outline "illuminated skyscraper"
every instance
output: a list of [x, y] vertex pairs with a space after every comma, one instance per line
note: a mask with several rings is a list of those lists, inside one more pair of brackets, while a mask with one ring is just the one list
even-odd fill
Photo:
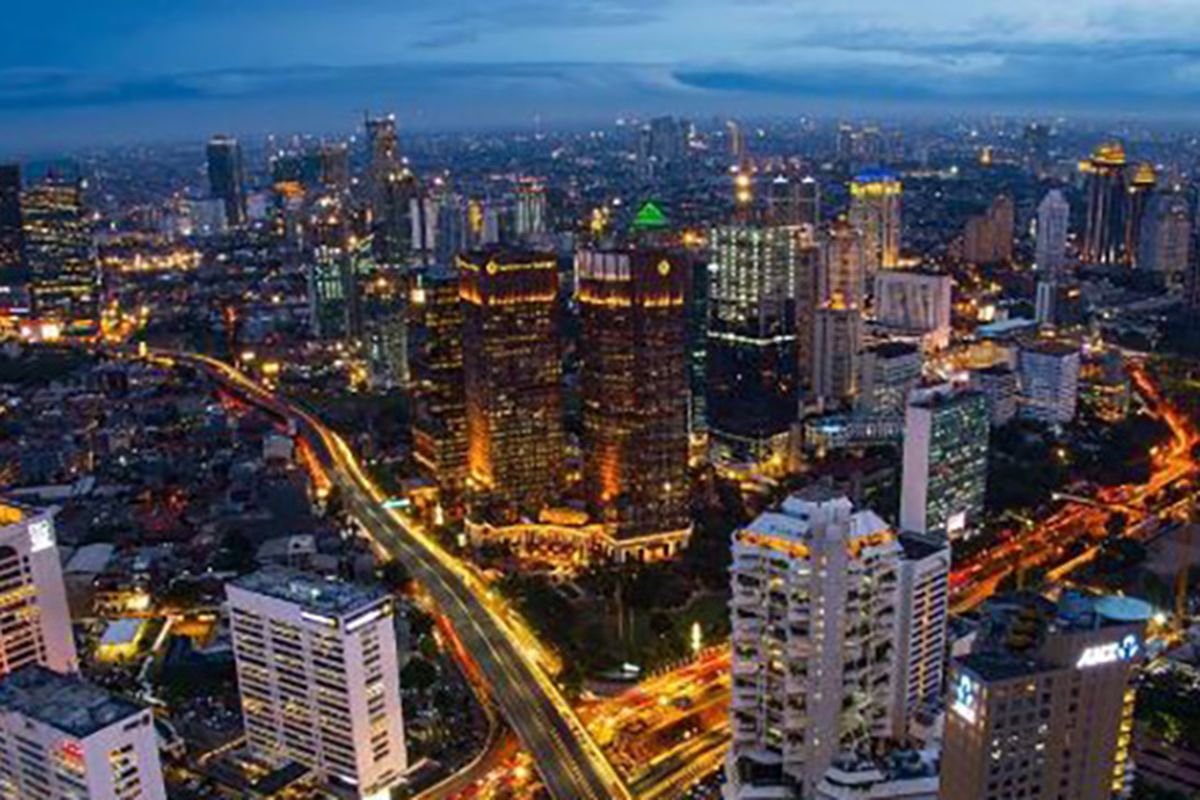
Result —
[[420, 197], [420, 187], [416, 176], [410, 172], [400, 156], [395, 117], [389, 115], [382, 117], [365, 119], [369, 155], [367, 183], [375, 257], [379, 263], [390, 266], [407, 265], [413, 258], [413, 200]]
[[665, 534], [679, 540], [690, 527], [688, 471], [686, 328], [687, 270], [683, 264], [664, 252], [647, 249], [578, 252], [576, 259], [579, 310], [582, 325], [580, 382], [583, 405], [584, 487], [589, 506], [596, 519], [616, 525], [617, 539], [636, 541], [639, 537]]
[[818, 303], [836, 302], [862, 308], [866, 278], [866, 258], [863, 235], [860, 230], [850, 224], [843, 218], [833, 222], [822, 238], [822, 258], [820, 276], [818, 284]]
[[858, 393], [859, 361], [862, 333], [862, 317], [860, 308], [831, 302], [817, 310], [815, 315], [813, 393], [825, 408], [848, 406], [854, 401]]
[[799, 228], [738, 224], [713, 227], [709, 238], [711, 252], [707, 366], [709, 391], [707, 405], [710, 433], [720, 455], [737, 461], [758, 462], [771, 458], [795, 419], [797, 405], [796, 280], [805, 245]]
[[1059, 189], [1049, 190], [1037, 208], [1037, 236], [1035, 260], [1040, 278], [1045, 281], [1060, 282], [1066, 279], [1066, 250], [1070, 211], [1070, 206]]
[[782, 173], [771, 178], [767, 186], [765, 217], [766, 223], [774, 225], [806, 225], [816, 228], [820, 219], [820, 185], [812, 176], [801, 177], [794, 175]]
[[1126, 155], [1123, 147], [1118, 141], [1099, 146], [1089, 159], [1082, 163], [1081, 168], [1087, 173], [1088, 193], [1087, 219], [1081, 256], [1084, 263], [1106, 265], [1124, 263], [1127, 257], [1125, 248], [1127, 191], [1126, 178]]
[[326, 196], [319, 201], [310, 218], [307, 228], [309, 258], [307, 271], [311, 326], [314, 336], [328, 340], [349, 339], [361, 335], [361, 320], [358, 289], [353, 267], [350, 236], [345, 215], [338, 202]]
[[1060, 340], [1043, 340], [1039, 339], [1022, 345], [1019, 350], [1018, 365], [1021, 389], [1021, 416], [1051, 425], [1068, 423], [1074, 418], [1077, 407], [1081, 361], [1079, 345]]
[[413, 433], [414, 459], [438, 485], [443, 508], [457, 509], [466, 484], [468, 440], [465, 392], [463, 339], [464, 319], [459, 277], [456, 270], [434, 268], [421, 275], [412, 298], [417, 323], [414, 337], [413, 358], [414, 394]]
[[224, 202], [227, 225], [240, 226], [246, 219], [245, 179], [241, 148], [236, 138], [224, 135], [214, 135], [207, 144], [207, 159], [210, 196], [220, 199]]
[[19, 166], [15, 164], [0, 164], [0, 287], [12, 287], [25, 281], [24, 267], [21, 198], [21, 179]]
[[546, 187], [541, 181], [535, 178], [525, 178], [518, 183], [516, 194], [515, 219], [515, 235], [522, 241], [534, 240], [545, 235], [548, 229]]
[[867, 413], [904, 415], [908, 396], [921, 379], [923, 365], [921, 351], [916, 345], [899, 341], [884, 341], [862, 351], [859, 361], [860, 370], [858, 406]]
[[866, 269], [869, 276], [881, 268], [893, 268], [899, 265], [902, 233], [902, 185], [898, 176], [889, 170], [873, 169], [862, 172], [855, 177], [850, 186], [851, 200], [849, 215], [849, 222], [860, 231], [863, 237]]
[[101, 272], [94, 250], [91, 229], [84, 210], [84, 180], [52, 174], [41, 182], [27, 189], [22, 198], [23, 231], [26, 265], [29, 272], [31, 296], [34, 313], [39, 316], [78, 320], [97, 320], [99, 313]]
[[1177, 192], [1163, 192], [1151, 198], [1143, 221], [1136, 263], [1137, 268], [1155, 276], [1159, 284], [1173, 288], [1182, 284], [1191, 258], [1192, 220], [1189, 205], [1185, 196]]
[[1157, 183], [1157, 174], [1152, 164], [1142, 163], [1130, 171], [1126, 200], [1124, 243], [1125, 260], [1129, 263], [1136, 264], [1144, 222], [1148, 208], [1154, 197]]
[[553, 255], [496, 248], [465, 253], [457, 258], [461, 275], [461, 296], [465, 303], [464, 358], [467, 415], [469, 488], [503, 518], [514, 519], [520, 511], [534, 514], [556, 499], [563, 471], [564, 445], [561, 393], [562, 370], [559, 338], [555, 316], [558, 288], [557, 264]]

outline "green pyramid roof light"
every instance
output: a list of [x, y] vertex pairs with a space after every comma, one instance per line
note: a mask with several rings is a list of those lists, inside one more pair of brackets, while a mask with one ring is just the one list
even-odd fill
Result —
[[639, 210], [633, 222], [633, 227], [638, 229], [659, 228], [663, 228], [668, 226], [669, 222], [666, 216], [660, 207], [652, 201], [646, 201]]

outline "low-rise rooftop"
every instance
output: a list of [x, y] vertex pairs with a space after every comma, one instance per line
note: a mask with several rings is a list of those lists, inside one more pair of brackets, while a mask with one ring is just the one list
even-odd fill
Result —
[[77, 738], [85, 738], [116, 723], [142, 713], [144, 709], [132, 702], [119, 697], [74, 675], [64, 675], [40, 666], [29, 666], [17, 670], [0, 681], [0, 709], [10, 712], [16, 712]]
[[330, 579], [296, 570], [279, 567], [268, 567], [235, 580], [230, 584], [246, 591], [264, 595], [295, 604], [311, 612], [338, 616], [349, 613], [376, 602], [387, 595], [383, 588]]

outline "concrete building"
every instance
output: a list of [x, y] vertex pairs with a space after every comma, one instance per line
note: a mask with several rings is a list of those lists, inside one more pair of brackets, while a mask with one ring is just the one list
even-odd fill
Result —
[[1002, 195], [994, 199], [984, 214], [971, 217], [967, 222], [964, 233], [963, 256], [966, 261], [977, 264], [991, 264], [1009, 261], [1012, 256], [1015, 216], [1014, 203], [1009, 195]]
[[1130, 757], [1135, 696], [1132, 677], [1144, 654], [1144, 629], [1151, 612], [1149, 605], [1129, 598], [1084, 596], [1068, 591], [1056, 605], [1041, 598], [1022, 597], [993, 601], [985, 611], [985, 626], [970, 654], [951, 661], [949, 704], [942, 755], [941, 796], [945, 800], [999, 800], [1022, 797], [1032, 800], [1090, 800], [1126, 796], [1133, 782]]
[[971, 388], [980, 392], [985, 396], [989, 413], [990, 423], [993, 428], [1001, 427], [1009, 423], [1017, 415], [1020, 390], [1018, 375], [1008, 364], [1002, 362], [983, 369], [971, 370], [969, 381]]
[[895, 679], [899, 573], [903, 550], [895, 534], [873, 511], [855, 511], [848, 499], [817, 494], [790, 496], [778, 511], [768, 511], [734, 534], [732, 578], [733, 654], [732, 745], [727, 766], [726, 797], [742, 800], [810, 796], [839, 752], [853, 749], [892, 731], [892, 693]]
[[892, 413], [902, 416], [906, 408], [908, 395], [920, 382], [923, 367], [922, 352], [915, 345], [903, 342], [885, 342], [865, 348], [862, 352], [859, 361], [860, 370], [858, 404], [861, 410], [871, 413]]
[[958, 386], [946, 384], [915, 392], [910, 400], [906, 415], [900, 512], [900, 526], [907, 531], [947, 534], [952, 540], [971, 534], [982, 515], [986, 485], [989, 421], [987, 402], [983, 394]]
[[929, 272], [886, 270], [876, 274], [874, 285], [874, 312], [876, 324], [889, 332], [921, 335], [928, 349], [943, 349], [949, 345], [951, 332], [952, 294], [953, 279], [949, 275]]
[[1078, 398], [1080, 367], [1080, 351], [1078, 345], [1058, 340], [1036, 340], [1021, 346], [1018, 357], [1021, 391], [1020, 413], [1023, 417], [1051, 424], [1065, 424], [1075, 417]]
[[0, 612], [0, 675], [30, 665], [40, 665], [62, 673], [75, 672], [78, 665], [59, 553], [56, 543], [53, 512], [0, 502], [0, 595], [11, 599]]
[[242, 151], [236, 138], [225, 135], [215, 135], [209, 141], [206, 150], [210, 197], [221, 200], [225, 208], [225, 220], [228, 225], [236, 227], [243, 224], [246, 220], [247, 215], [245, 189], [245, 178]]
[[1060, 282], [1066, 279], [1066, 250], [1069, 227], [1070, 206], [1059, 189], [1048, 191], [1038, 207], [1037, 214], [1037, 231], [1035, 261], [1040, 279], [1045, 281]]
[[861, 232], [864, 242], [865, 264], [868, 277], [873, 276], [877, 270], [894, 268], [899, 265], [902, 234], [902, 184], [898, 175], [889, 170], [876, 168], [862, 171], [851, 181], [850, 188], [851, 201], [848, 215], [850, 223]]
[[1126, 173], [1127, 165], [1125, 150], [1120, 142], [1111, 142], [1098, 146], [1089, 158], [1080, 165], [1086, 176], [1088, 200], [1085, 232], [1080, 256], [1085, 264], [1109, 265], [1126, 263], [1128, 254], [1125, 248], [1125, 234], [1128, 190]]
[[0, 679], [0, 799], [9, 800], [166, 800], [166, 794], [152, 712], [72, 675], [64, 675], [39, 666], [26, 666]]
[[901, 740], [913, 734], [918, 714], [933, 715], [942, 707], [944, 667], [948, 646], [947, 633], [951, 552], [948, 540], [944, 536], [903, 532], [898, 536], [903, 552], [900, 571], [900, 597], [897, 639], [897, 658], [892, 717], [894, 737]]
[[846, 407], [852, 405], [858, 394], [859, 366], [859, 354], [862, 336], [862, 312], [856, 307], [831, 304], [817, 310], [815, 317], [813, 356], [813, 395], [824, 408]]
[[65, 321], [86, 321], [98, 325], [100, 308], [102, 275], [99, 261], [96, 256], [91, 227], [84, 204], [85, 180], [71, 175], [54, 173], [24, 191], [21, 201], [22, 227], [25, 266], [28, 272], [33, 313], [37, 316]]
[[1187, 198], [1181, 193], [1162, 193], [1154, 196], [1148, 201], [1147, 208], [1141, 224], [1141, 231], [1135, 264], [1137, 268], [1151, 274], [1160, 285], [1174, 288], [1181, 286], [1189, 264], [1192, 230], [1192, 216]]
[[364, 800], [382, 798], [401, 783], [407, 767], [399, 682], [399, 663], [391, 597], [381, 589], [361, 587], [282, 568], [267, 568], [227, 584], [232, 636], [247, 740], [252, 751], [272, 764], [291, 760], [306, 766], [337, 795]]

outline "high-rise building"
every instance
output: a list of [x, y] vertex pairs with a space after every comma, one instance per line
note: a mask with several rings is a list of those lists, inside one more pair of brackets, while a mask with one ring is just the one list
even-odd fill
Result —
[[348, 221], [339, 203], [331, 197], [323, 197], [314, 208], [307, 227], [309, 257], [307, 268], [310, 319], [313, 336], [328, 340], [344, 340], [361, 335], [360, 301], [354, 265]]
[[515, 235], [522, 241], [535, 240], [546, 235], [548, 231], [548, 217], [546, 188], [543, 182], [535, 178], [524, 178], [518, 184], [516, 192], [515, 217]]
[[923, 363], [921, 351], [916, 345], [897, 341], [887, 341], [865, 348], [859, 358], [860, 371], [858, 399], [858, 406], [862, 411], [875, 414], [895, 414], [901, 416], [905, 413], [909, 393], [919, 385], [922, 375]]
[[710, 435], [718, 451], [737, 461], [762, 462], [783, 448], [797, 409], [796, 376], [797, 274], [806, 247], [799, 228], [735, 224], [714, 227], [710, 233], [711, 261], [709, 279], [707, 350], [708, 391], [707, 406]]
[[1151, 198], [1143, 219], [1136, 261], [1137, 268], [1155, 276], [1158, 283], [1170, 287], [1182, 286], [1191, 255], [1192, 221], [1188, 200], [1180, 192], [1159, 193]]
[[66, 675], [38, 666], [26, 666], [0, 679], [0, 797], [4, 800], [30, 800], [34, 798], [96, 800], [167, 800], [152, 710], [119, 697], [74, 675]]
[[676, 165], [684, 159], [688, 151], [688, 124], [684, 121], [668, 116], [652, 119], [645, 132], [646, 140], [646, 155], [651, 158], [660, 166]]
[[1017, 374], [1007, 362], [1001, 362], [985, 368], [971, 371], [969, 380], [970, 386], [985, 395], [989, 411], [990, 423], [993, 428], [1001, 427], [1009, 423], [1017, 414], [1020, 386]]
[[207, 146], [207, 162], [210, 196], [220, 199], [224, 202], [227, 225], [232, 226], [242, 225], [246, 220], [245, 179], [241, 147], [236, 138], [220, 134], [212, 137]]
[[22, 227], [21, 195], [22, 185], [19, 165], [14, 164], [0, 164], [0, 288], [16, 286], [25, 283], [23, 234]]
[[873, 511], [855, 511], [848, 499], [812, 494], [791, 496], [776, 510], [767, 512], [733, 534], [732, 600], [733, 693], [731, 707], [733, 738], [727, 766], [727, 799], [809, 797], [840, 751], [852, 751], [893, 732], [893, 693], [896, 687], [899, 586], [903, 549], [894, 532]]
[[27, 665], [40, 665], [62, 673], [76, 671], [78, 664], [56, 538], [52, 512], [0, 503], [0, 591], [9, 601], [0, 612], [0, 674], [8, 673]]
[[899, 266], [902, 235], [902, 183], [895, 173], [885, 169], [871, 169], [859, 173], [850, 184], [851, 199], [849, 213], [849, 222], [863, 234], [865, 262], [867, 275], [872, 277], [877, 269], [889, 269]]
[[989, 428], [989, 413], [985, 396], [980, 393], [949, 384], [914, 391], [907, 408], [903, 452], [900, 524], [905, 531], [944, 534], [953, 540], [971, 534], [980, 520], [983, 509], [986, 483]]
[[894, 737], [903, 740], [912, 734], [919, 716], [935, 717], [943, 702], [944, 665], [947, 654], [947, 631], [951, 553], [948, 541], [943, 536], [903, 532], [898, 537], [903, 550], [899, 576], [900, 601], [898, 608], [897, 654], [892, 716]]
[[1047, 281], [1063, 281], [1066, 277], [1066, 249], [1069, 226], [1070, 206], [1059, 189], [1048, 191], [1038, 207], [1037, 214], [1037, 232], [1035, 261], [1040, 278]]
[[101, 288], [101, 272], [94, 250], [91, 230], [84, 208], [84, 180], [53, 172], [43, 180], [25, 191], [21, 200], [25, 261], [30, 279], [30, 291], [34, 314], [43, 317], [53, 317], [68, 320], [98, 320]]
[[362, 800], [384, 797], [402, 781], [407, 765], [399, 683], [400, 670], [391, 597], [381, 588], [368, 588], [280, 568], [270, 568], [238, 578], [226, 585], [237, 674], [247, 741], [252, 752], [269, 763], [299, 762], [335, 791]]
[[465, 253], [458, 258], [465, 318], [463, 342], [468, 433], [468, 462], [470, 489], [501, 518], [515, 519], [520, 511], [535, 513], [556, 499], [563, 471], [564, 441], [561, 392], [562, 364], [555, 314], [558, 296], [558, 275], [556, 258], [548, 254], [496, 248]]
[[821, 304], [835, 302], [863, 309], [867, 277], [866, 256], [863, 233], [844, 219], [838, 219], [833, 222], [821, 237], [821, 268], [816, 301]]
[[1036, 286], [1035, 305], [1035, 319], [1039, 324], [1057, 328], [1070, 328], [1082, 325], [1085, 321], [1084, 299], [1080, 285], [1076, 282], [1039, 281]]
[[875, 320], [878, 325], [892, 333], [920, 335], [928, 348], [943, 349], [949, 345], [951, 332], [953, 278], [946, 274], [906, 270], [883, 270], [875, 276], [874, 300]]
[[582, 328], [580, 384], [583, 407], [583, 483], [588, 505], [596, 519], [614, 525], [617, 539], [645, 550], [660, 546], [651, 537], [680, 539], [690, 528], [688, 471], [687, 369], [685, 360], [687, 271], [684, 264], [664, 252], [646, 249], [606, 251], [585, 250], [576, 254], [577, 297]]
[[991, 264], [1009, 261], [1012, 257], [1015, 217], [1015, 209], [1011, 196], [1002, 195], [995, 198], [985, 213], [971, 217], [967, 222], [964, 233], [963, 256], [966, 261], [977, 264]]
[[944, 800], [1002, 800], [1021, 796], [1033, 800], [1090, 800], [1127, 796], [1132, 784], [1131, 744], [1135, 695], [1133, 678], [1145, 650], [1144, 629], [1151, 610], [1145, 603], [1124, 597], [1091, 597], [1069, 592], [1056, 605], [1037, 597], [993, 601], [986, 614], [987, 624], [969, 655], [952, 660], [949, 672], [949, 705], [942, 751], [940, 797]]
[[1021, 390], [1020, 416], [1050, 424], [1065, 424], [1074, 419], [1077, 407], [1080, 366], [1080, 349], [1078, 345], [1059, 340], [1042, 340], [1022, 344], [1019, 350], [1018, 362]]
[[820, 184], [811, 176], [800, 176], [782, 172], [773, 177], [767, 185], [766, 198], [765, 221], [772, 225], [807, 225], [815, 228], [820, 222]]
[[1150, 163], [1140, 163], [1129, 172], [1124, 221], [1124, 253], [1126, 263], [1136, 264], [1140, 250], [1140, 242], [1147, 210], [1154, 197], [1158, 179], [1155, 168]]
[[814, 316], [813, 359], [813, 395], [824, 408], [846, 407], [853, 403], [858, 394], [859, 362], [862, 334], [862, 313], [857, 307], [843, 305], [835, 301], [818, 308]]
[[1116, 141], [1098, 146], [1090, 158], [1080, 164], [1087, 176], [1088, 190], [1087, 219], [1081, 257], [1084, 263], [1105, 265], [1125, 263], [1127, 256], [1125, 248], [1127, 191], [1126, 178], [1126, 157], [1123, 145]]
[[387, 115], [380, 117], [365, 117], [365, 125], [368, 150], [367, 187], [371, 217], [371, 229], [376, 260], [382, 264], [396, 266], [407, 265], [413, 257], [412, 246], [413, 223], [410, 215], [414, 198], [420, 197], [419, 182], [407, 167], [400, 154], [395, 116]]

